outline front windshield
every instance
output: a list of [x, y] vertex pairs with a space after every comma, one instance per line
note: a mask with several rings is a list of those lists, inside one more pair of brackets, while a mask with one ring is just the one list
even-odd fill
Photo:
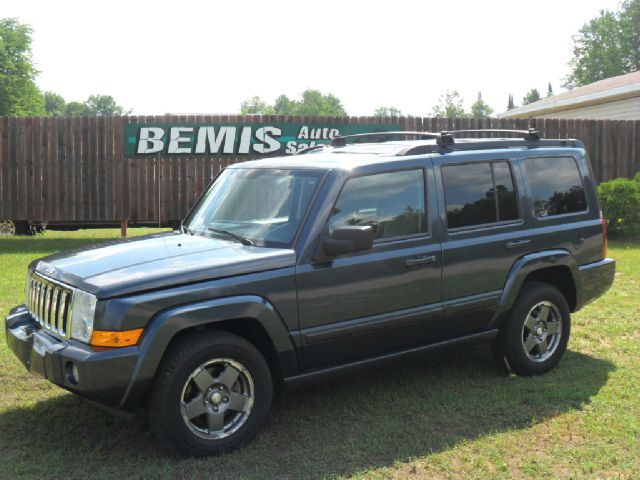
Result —
[[231, 168], [222, 172], [191, 214], [185, 225], [191, 233], [198, 235], [225, 236], [225, 231], [243, 237], [258, 246], [286, 247], [290, 246], [320, 182], [322, 171], [251, 168]]

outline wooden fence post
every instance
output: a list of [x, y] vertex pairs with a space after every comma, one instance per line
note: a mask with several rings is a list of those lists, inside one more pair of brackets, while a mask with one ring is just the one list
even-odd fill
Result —
[[125, 219], [121, 221], [121, 236], [122, 238], [126, 238], [127, 237], [128, 221], [129, 220]]

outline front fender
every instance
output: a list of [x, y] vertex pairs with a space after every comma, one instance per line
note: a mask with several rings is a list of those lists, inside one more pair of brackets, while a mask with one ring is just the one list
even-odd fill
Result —
[[513, 265], [508, 275], [499, 303], [498, 307], [491, 320], [489, 328], [498, 328], [512, 308], [519, 294], [521, 288], [525, 280], [529, 274], [539, 269], [557, 266], [564, 266], [568, 267], [572, 275], [576, 291], [580, 291], [578, 268], [575, 258], [569, 251], [562, 249], [546, 250], [525, 255], [517, 260]]
[[249, 318], [257, 320], [265, 330], [271, 339], [279, 358], [283, 375], [287, 376], [297, 373], [297, 364], [293, 342], [284, 322], [272, 304], [262, 297], [251, 295], [244, 295], [204, 301], [172, 308], [159, 313], [151, 319], [147, 326], [139, 348], [140, 354], [128, 386], [120, 404], [121, 409], [132, 410], [139, 406], [150, 386], [157, 369], [169, 344], [176, 334], [186, 329], [199, 326], [211, 325], [221, 321], [239, 318]]

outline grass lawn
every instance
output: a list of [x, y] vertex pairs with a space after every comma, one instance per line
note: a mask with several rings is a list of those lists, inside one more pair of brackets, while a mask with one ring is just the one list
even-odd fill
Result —
[[[640, 243], [610, 241], [609, 254], [618, 260], [618, 273], [612, 291], [574, 316], [570, 348], [558, 368], [546, 375], [528, 379], [505, 375], [498, 369], [487, 347], [435, 354], [290, 393], [276, 403], [265, 431], [244, 450], [217, 458], [185, 459], [161, 449], [140, 418], [128, 422], [112, 417], [43, 380], [28, 374], [6, 347], [3, 328], [0, 343], [0, 478], [81, 478], [110, 479], [133, 478], [275, 478], [286, 479], [313, 478], [594, 478], [640, 479]], [[22, 302], [26, 267], [32, 259], [60, 250], [118, 236], [118, 229], [71, 232], [49, 232], [42, 238], [0, 238], [0, 314], [5, 315], [11, 307]], [[152, 231], [131, 229], [136, 234]]]

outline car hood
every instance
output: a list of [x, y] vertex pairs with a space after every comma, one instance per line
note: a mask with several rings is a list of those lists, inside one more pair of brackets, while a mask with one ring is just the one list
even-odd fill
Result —
[[93, 293], [99, 298], [106, 298], [154, 289], [238, 275], [295, 266], [295, 251], [288, 249], [267, 248], [243, 245], [235, 241], [170, 232], [131, 239], [114, 241], [63, 252], [39, 259], [29, 267], [47, 277]]

